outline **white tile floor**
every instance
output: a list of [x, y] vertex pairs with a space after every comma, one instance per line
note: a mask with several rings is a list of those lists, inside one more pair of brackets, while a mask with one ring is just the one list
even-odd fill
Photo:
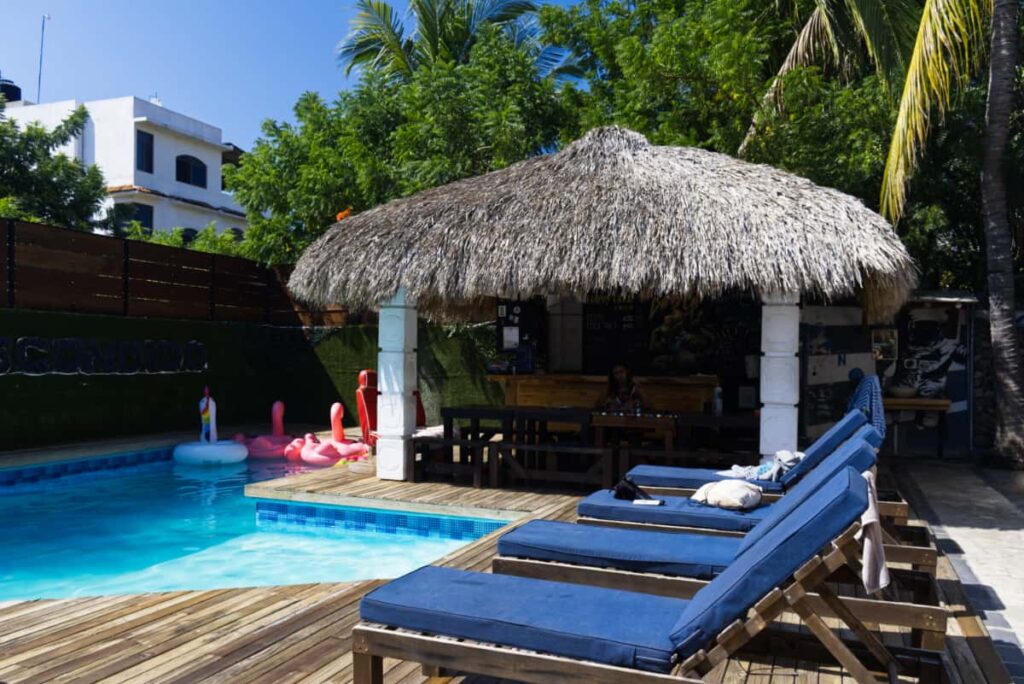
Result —
[[1024, 519], [1024, 486], [1018, 488], [1016, 480], [1023, 474], [1004, 471], [980, 471], [965, 463], [955, 464], [922, 462], [907, 464], [905, 468], [928, 505], [917, 505], [917, 512], [931, 524], [938, 540], [953, 564], [974, 607], [984, 615], [986, 625], [1016, 684], [1024, 684]]

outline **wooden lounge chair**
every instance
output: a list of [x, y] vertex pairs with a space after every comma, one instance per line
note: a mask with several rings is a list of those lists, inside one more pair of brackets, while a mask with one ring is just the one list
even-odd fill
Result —
[[[666, 503], [662, 506], [638, 506], [629, 501], [615, 499], [611, 490], [600, 490], [581, 500], [578, 506], [579, 523], [620, 527], [734, 536], [741, 536], [756, 528], [778, 506], [792, 506], [812, 494], [817, 487], [839, 469], [853, 465], [859, 472], [875, 467], [876, 455], [874, 449], [860, 439], [851, 439], [846, 441], [825, 458], [782, 497], [747, 511], [726, 510], [700, 504], [687, 497], [658, 496]], [[890, 562], [910, 564], [914, 569], [934, 574], [937, 563], [937, 551], [928, 545], [920, 544], [920, 536], [897, 526], [890, 526], [891, 532], [886, 544], [886, 556]], [[899, 538], [906, 533], [907, 539]]]
[[[862, 411], [856, 410], [849, 412], [806, 449], [804, 459], [777, 481], [767, 480], [753, 480], [764, 492], [762, 500], [769, 503], [779, 499], [839, 447], [850, 440], [859, 439], [876, 449], [881, 445], [883, 438], [867, 421]], [[710, 482], [733, 479], [714, 468], [690, 468], [641, 464], [629, 469], [625, 475], [654, 496], [690, 496], [701, 486]], [[881, 516], [897, 525], [906, 525], [909, 514], [909, 505], [899, 497], [880, 497], [879, 510]], [[627, 463], [634, 459], [637, 450], [623, 452], [621, 457]]]
[[[758, 528], [745, 538], [586, 526], [546, 520], [533, 520], [503, 535], [498, 542], [498, 556], [492, 560], [492, 572], [533, 578], [585, 584], [688, 599], [741, 555], [766, 528]], [[842, 597], [849, 608], [862, 620], [911, 629], [915, 645], [934, 651], [943, 651], [947, 616], [944, 608], [936, 605], [934, 581], [919, 574], [890, 569], [890, 574], [900, 585], [909, 588], [913, 595], [912, 602], [897, 601], [889, 591], [886, 600]], [[857, 557], [852, 557], [832, 580], [859, 584], [861, 568]]]
[[[692, 595], [689, 600], [589, 586], [427, 566], [375, 590], [362, 599], [362, 622], [353, 632], [354, 673], [357, 684], [382, 683], [384, 656], [419, 662], [426, 666], [537, 683], [694, 682], [768, 629], [772, 621], [787, 609], [797, 613], [822, 648], [845, 667], [859, 684], [877, 683], [877, 671], [893, 682], [898, 670], [919, 674], [927, 667], [926, 681], [936, 681], [941, 664], [934, 654], [918, 649], [887, 649], [823, 582], [857, 552], [857, 521], [867, 505], [867, 487], [858, 473], [850, 469], [837, 474], [803, 504], [816, 513], [810, 525], [801, 517], [773, 529], [750, 548], [750, 552]], [[861, 646], [849, 647], [822, 619], [835, 615], [856, 634]]]

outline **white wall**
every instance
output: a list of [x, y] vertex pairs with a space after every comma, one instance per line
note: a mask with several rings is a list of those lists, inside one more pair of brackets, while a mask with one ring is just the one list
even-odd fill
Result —
[[[87, 163], [99, 165], [108, 187], [139, 186], [167, 195], [206, 203], [214, 207], [242, 211], [241, 207], [230, 194], [221, 191], [222, 134], [220, 129], [139, 98], [123, 97], [82, 103], [72, 100], [28, 106], [12, 103], [6, 109], [9, 116], [23, 125], [30, 121], [38, 121], [48, 128], [54, 128], [81, 103], [89, 110], [90, 118], [83, 135], [59, 151]], [[154, 195], [117, 196], [115, 201], [119, 203], [139, 201], [154, 206], [154, 229], [161, 230], [177, 227], [202, 228], [212, 221], [216, 221], [219, 230], [246, 228], [246, 219]], [[176, 160], [179, 155], [191, 155], [207, 166], [207, 184], [204, 188], [176, 181]], [[137, 128], [154, 135], [153, 174], [135, 169], [135, 132]]]

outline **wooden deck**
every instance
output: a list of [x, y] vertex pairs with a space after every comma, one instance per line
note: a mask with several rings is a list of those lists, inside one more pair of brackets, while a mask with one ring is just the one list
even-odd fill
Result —
[[[349, 583], [163, 593], [0, 604], [0, 683], [13, 684], [32, 682], [173, 682], [181, 684], [200, 682], [351, 682], [351, 630], [358, 621], [358, 600], [381, 581]], [[438, 564], [488, 572], [499, 534], [532, 518], [574, 520], [576, 497], [562, 494], [482, 490], [445, 484], [385, 483], [333, 469], [253, 487], [257, 494], [304, 500], [358, 501], [360, 505], [396, 507], [400, 501], [450, 511], [499, 511], [520, 516], [507, 527], [472, 543], [439, 560]], [[734, 659], [720, 665], [707, 679], [718, 684], [791, 684], [795, 682], [846, 684], [853, 681], [838, 668], [770, 654], [751, 660]], [[973, 656], [969, 640], [988, 637], [971, 629], [951, 631], [948, 665], [951, 683], [987, 681]], [[387, 682], [410, 684], [426, 681], [416, 663], [385, 661]], [[479, 684], [492, 680], [470, 677], [463, 681]], [[890, 633], [886, 638], [900, 640], [903, 635]]]
[[578, 494], [520, 489], [475, 488], [441, 482], [427, 482], [413, 483], [380, 480], [351, 472], [345, 468], [330, 468], [248, 485], [244, 491], [251, 497], [437, 514], [515, 520], [531, 514], [550, 504], [576, 502]]

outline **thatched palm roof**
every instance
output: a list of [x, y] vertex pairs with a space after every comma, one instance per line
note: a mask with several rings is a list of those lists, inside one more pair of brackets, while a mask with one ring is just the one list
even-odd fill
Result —
[[306, 250], [289, 279], [295, 296], [314, 305], [376, 306], [403, 288], [422, 310], [435, 311], [493, 296], [524, 296], [542, 294], [715, 295], [737, 290], [759, 293], [787, 291], [833, 298], [860, 293], [875, 316], [889, 316], [904, 302], [915, 282], [913, 261], [887, 222], [854, 198], [768, 166], [756, 165], [699, 149], [650, 145], [642, 135], [619, 127], [596, 128], [560, 152], [523, 161], [507, 168], [398, 199], [338, 222]]

